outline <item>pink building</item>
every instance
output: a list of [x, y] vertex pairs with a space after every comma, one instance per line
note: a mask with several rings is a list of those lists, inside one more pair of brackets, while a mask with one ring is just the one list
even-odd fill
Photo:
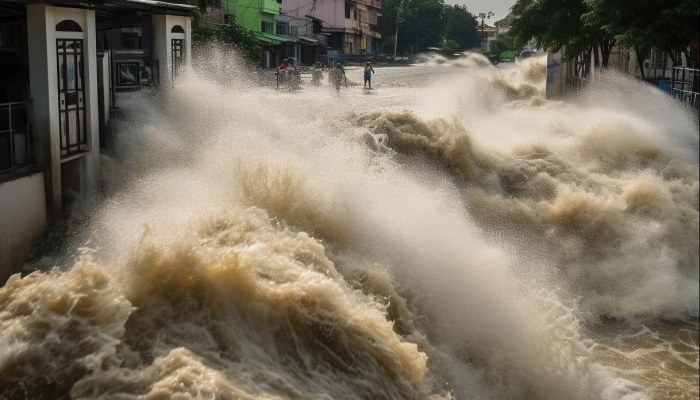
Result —
[[378, 51], [381, 36], [377, 29], [377, 19], [380, 15], [381, 5], [380, 0], [312, 0], [282, 0], [281, 7], [280, 19], [289, 23], [292, 33], [296, 32], [301, 41], [305, 40], [318, 41], [326, 44], [329, 56], [333, 58], [336, 54], [353, 55], [373, 54]]

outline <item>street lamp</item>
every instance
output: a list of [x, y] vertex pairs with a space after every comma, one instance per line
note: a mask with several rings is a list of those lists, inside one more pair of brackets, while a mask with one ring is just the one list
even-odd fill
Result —
[[484, 20], [486, 19], [490, 19], [491, 16], [495, 15], [493, 12], [489, 11], [487, 13], [483, 13], [483, 12], [478, 14], [478, 17], [481, 18], [481, 35], [482, 39], [481, 44], [481, 48], [482, 52], [487, 50], [486, 49], [486, 39], [484, 35]]

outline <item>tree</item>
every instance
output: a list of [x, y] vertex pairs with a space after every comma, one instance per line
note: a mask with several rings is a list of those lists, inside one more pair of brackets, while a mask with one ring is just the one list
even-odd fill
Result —
[[505, 52], [513, 49], [513, 41], [511, 36], [507, 34], [499, 35], [499, 39], [491, 44], [491, 50], [489, 55], [489, 59], [495, 64], [499, 62], [501, 58], [501, 54]]
[[601, 30], [612, 36], [623, 46], [635, 48], [639, 62], [641, 74], [644, 78], [643, 60], [649, 53], [650, 49], [654, 48], [666, 52], [672, 59], [674, 63], [679, 63], [675, 53], [684, 53], [688, 59], [687, 49], [690, 44], [698, 41], [699, 35], [698, 19], [700, 15], [697, 0], [645, 0], [641, 1], [627, 0], [585, 0], [589, 10], [583, 17], [584, 23], [600, 26]]
[[453, 40], [451, 39], [447, 39], [445, 40], [444, 40], [440, 50], [442, 54], [448, 57], [452, 56], [457, 52], [459, 48], [457, 43]]
[[386, 43], [386, 38], [394, 38], [396, 33], [397, 11], [401, 8], [402, 21], [399, 27], [397, 45], [399, 54], [411, 51], [421, 52], [428, 47], [437, 47], [441, 44], [443, 26], [442, 19], [445, 6], [443, 0], [397, 0], [383, 0], [382, 5], [382, 16], [379, 21], [378, 28]]
[[[571, 59], [583, 55], [586, 60], [585, 65], [589, 65], [592, 56], [596, 66], [607, 66], [608, 58], [615, 41], [614, 36], [601, 29], [601, 20], [591, 20], [586, 23], [581, 19], [590, 9], [585, 0], [518, 0], [512, 8], [514, 18], [510, 33], [514, 36], [515, 45], [520, 46], [534, 37], [543, 49], [551, 51], [558, 51], [564, 49], [564, 59]], [[602, 55], [602, 59], [598, 58], [599, 50]]]
[[447, 40], [451, 40], [455, 41], [459, 50], [465, 50], [479, 46], [479, 36], [477, 30], [477, 18], [467, 10], [466, 6], [454, 5], [446, 5], [444, 9], [443, 18], [443, 37]]
[[[404, 43], [400, 48], [404, 53], [411, 50], [419, 52], [423, 51], [429, 47], [438, 47], [442, 38], [442, 19], [444, 7], [444, 0], [406, 0], [404, 4], [404, 11], [403, 13], [404, 25], [411, 29], [404, 29], [403, 33]], [[403, 36], [399, 35], [400, 40]]]

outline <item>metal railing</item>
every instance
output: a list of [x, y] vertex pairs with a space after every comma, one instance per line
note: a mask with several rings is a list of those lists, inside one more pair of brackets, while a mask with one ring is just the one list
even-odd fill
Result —
[[675, 98], [686, 104], [697, 111], [700, 109], [700, 70], [680, 67], [674, 67], [672, 73], [672, 78], [668, 89], [670, 94]]
[[576, 76], [567, 76], [565, 84], [565, 94], [570, 95], [576, 94], [589, 84], [591, 78], [587, 78]]
[[4, 172], [28, 165], [32, 160], [32, 144], [30, 128], [28, 120], [28, 103], [24, 102], [0, 103], [0, 172]]

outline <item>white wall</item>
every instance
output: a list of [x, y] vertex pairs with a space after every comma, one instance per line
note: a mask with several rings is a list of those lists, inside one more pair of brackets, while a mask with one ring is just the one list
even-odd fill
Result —
[[[46, 190], [46, 197], [49, 213], [60, 218], [61, 210], [61, 174], [60, 163], [52, 160], [60, 160], [60, 150], [57, 82], [58, 78], [57, 72], [55, 29], [56, 22], [54, 11], [55, 7], [43, 4], [29, 4], [27, 8], [27, 20], [28, 42], [28, 49], [30, 84], [30, 95], [34, 111], [33, 132], [37, 144], [35, 147], [37, 160], [40, 167], [45, 174]], [[48, 35], [53, 35], [54, 40], [47, 40]]]
[[566, 74], [567, 68], [567, 64], [562, 57], [562, 51], [555, 53], [547, 52], [547, 61], [546, 92], [546, 97], [549, 99], [554, 99], [559, 98], [565, 95]]
[[101, 99], [103, 103], [103, 109], [100, 111], [103, 112], [105, 125], [109, 121], [111, 109], [111, 73], [110, 69], [111, 65], [111, 52], [105, 52], [102, 58], [98, 58], [98, 89], [101, 85], [103, 91], [101, 95]]
[[[155, 60], [158, 60], [159, 68], [160, 87], [164, 89], [172, 87], [172, 66], [171, 39], [185, 39], [185, 46], [183, 50], [183, 55], [185, 62], [185, 66], [189, 66], [191, 59], [191, 17], [168, 15], [152, 15], [153, 37], [153, 48], [152, 53]], [[176, 25], [182, 26], [186, 34], [171, 33], [172, 28]]]
[[[34, 111], [33, 131], [37, 145], [37, 160], [41, 169], [45, 172], [45, 184], [49, 214], [58, 219], [62, 218], [61, 193], [61, 170], [58, 89], [56, 38], [69, 38], [84, 40], [83, 52], [87, 141], [87, 152], [80, 155], [80, 184], [81, 200], [86, 201], [91, 200], [96, 192], [99, 175], [99, 129], [96, 39], [95, 14], [94, 10], [59, 7], [43, 4], [28, 4], [27, 9], [27, 23], [29, 52], [30, 94]], [[81, 26], [83, 32], [56, 32], [56, 24], [67, 19], [73, 20]]]
[[4, 285], [6, 281], [12, 274], [20, 272], [34, 242], [44, 230], [47, 220], [43, 173], [37, 173], [26, 177], [0, 184], [0, 286]]

